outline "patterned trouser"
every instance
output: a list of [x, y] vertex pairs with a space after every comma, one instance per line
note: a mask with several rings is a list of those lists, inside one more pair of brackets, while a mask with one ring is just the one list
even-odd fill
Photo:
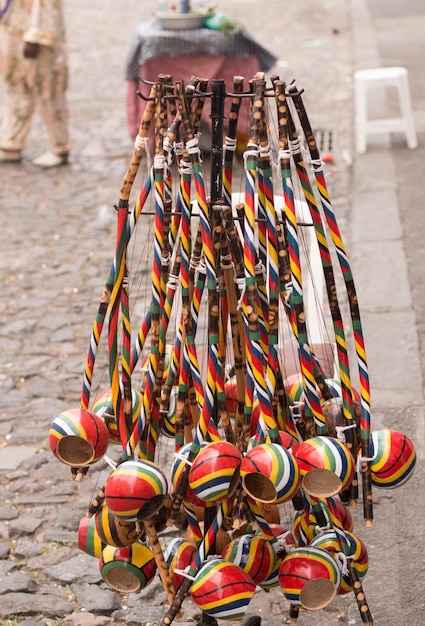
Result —
[[3, 115], [0, 131], [0, 148], [12, 150], [22, 150], [25, 146], [35, 108], [39, 105], [42, 118], [47, 129], [49, 141], [49, 149], [56, 154], [60, 154], [69, 152], [68, 112], [65, 94], [67, 87], [68, 73], [64, 55], [59, 57], [51, 47], [41, 46], [39, 56], [35, 59], [19, 58], [19, 67], [17, 67], [17, 58], [5, 77]]

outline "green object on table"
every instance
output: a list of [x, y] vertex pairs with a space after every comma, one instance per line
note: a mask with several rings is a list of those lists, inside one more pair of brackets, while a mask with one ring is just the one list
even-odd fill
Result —
[[218, 12], [214, 14], [205, 18], [204, 22], [204, 26], [210, 29], [220, 31], [226, 34], [233, 30], [237, 28], [240, 29], [241, 27], [239, 23], [234, 19], [228, 16], [222, 12]]

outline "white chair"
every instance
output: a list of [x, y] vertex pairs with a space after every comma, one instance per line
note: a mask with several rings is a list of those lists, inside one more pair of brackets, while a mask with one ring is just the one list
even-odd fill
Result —
[[[367, 135], [400, 131], [405, 132], [408, 149], [414, 149], [418, 146], [413, 117], [408, 80], [408, 73], [405, 67], [384, 67], [382, 68], [365, 69], [355, 72], [354, 77], [355, 103], [355, 115], [356, 149], [359, 154], [365, 153], [367, 148]], [[369, 90], [388, 86], [397, 88], [401, 113], [401, 117], [377, 119], [368, 119], [368, 94]]]

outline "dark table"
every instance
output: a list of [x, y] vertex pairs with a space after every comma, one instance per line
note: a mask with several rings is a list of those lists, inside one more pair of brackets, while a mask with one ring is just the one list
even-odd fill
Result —
[[[186, 84], [193, 75], [210, 80], [221, 79], [225, 81], [227, 92], [232, 91], [234, 76], [243, 76], [248, 88], [248, 81], [259, 71], [267, 72], [275, 63], [277, 58], [247, 33], [237, 28], [227, 34], [206, 28], [183, 30], [164, 30], [156, 18], [140, 24], [132, 39], [127, 61], [126, 76], [128, 81], [127, 104], [127, 113], [130, 136], [134, 139], [137, 134], [145, 103], [135, 92], [139, 90], [148, 96], [151, 88], [138, 80], [140, 75], [148, 81], [155, 82], [160, 74], [170, 74], [173, 80], [183, 80]], [[242, 135], [246, 134], [249, 115], [248, 107], [241, 107], [239, 126]], [[203, 116], [204, 120], [208, 120], [210, 107], [206, 103]], [[225, 108], [225, 115], [230, 105], [229, 101]]]

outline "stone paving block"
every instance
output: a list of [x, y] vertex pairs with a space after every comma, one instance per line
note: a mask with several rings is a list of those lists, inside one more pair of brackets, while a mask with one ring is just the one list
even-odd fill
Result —
[[22, 463], [35, 454], [38, 448], [33, 446], [16, 446], [12, 445], [8, 446], [0, 447], [0, 470], [6, 470], [10, 471], [18, 468]]

